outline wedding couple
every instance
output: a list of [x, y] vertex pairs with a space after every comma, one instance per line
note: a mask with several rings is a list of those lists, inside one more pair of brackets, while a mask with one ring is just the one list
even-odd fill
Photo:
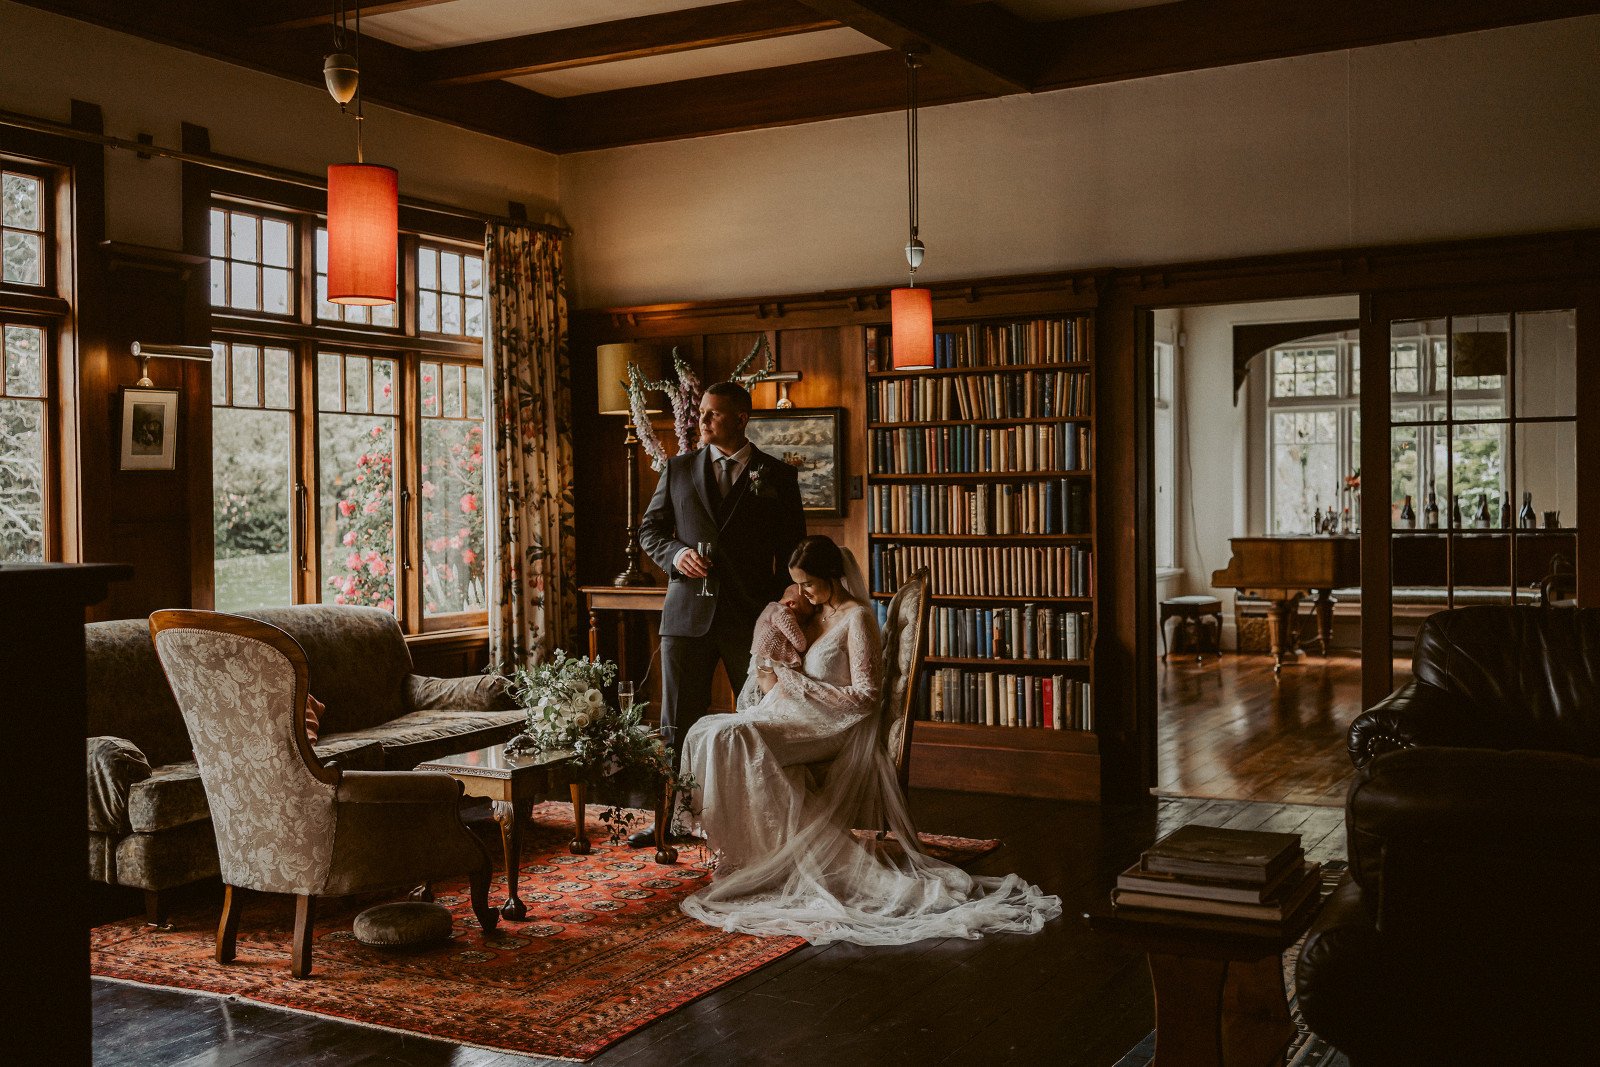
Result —
[[[669, 460], [641, 525], [641, 545], [670, 577], [661, 626], [663, 733], [699, 786], [688, 800], [696, 827], [719, 857], [713, 882], [682, 902], [684, 912], [713, 926], [760, 935], [798, 935], [816, 943], [901, 944], [929, 937], [974, 936], [996, 931], [1034, 932], [1060, 912], [1060, 900], [1013, 876], [979, 878], [920, 853], [891, 762], [879, 739], [881, 637], [854, 562], [827, 537], [806, 537], [795, 469], [754, 447], [745, 434], [751, 408], [749, 393], [733, 382], [708, 387], [700, 404], [701, 449]], [[800, 654], [773, 656], [767, 641], [752, 672], [751, 649], [764, 610], [786, 590], [797, 611], [783, 618]], [[740, 697], [736, 714], [707, 715], [713, 675], [719, 660]], [[895, 841], [850, 832], [887, 826]], [[650, 845], [653, 827], [629, 839], [637, 848]], [[708, 561], [696, 549], [701, 543], [715, 546]], [[818, 782], [812, 765], [831, 760]]]

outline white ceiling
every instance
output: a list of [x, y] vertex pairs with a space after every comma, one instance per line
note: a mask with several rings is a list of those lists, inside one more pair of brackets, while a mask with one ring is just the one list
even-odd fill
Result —
[[817, 32], [568, 69], [506, 79], [554, 98], [744, 71], [769, 68], [882, 50], [885, 46], [847, 27]]
[[[362, 21], [363, 32], [394, 45], [424, 51], [710, 6], [725, 0], [454, 0], [444, 3], [373, 16]], [[552, 97], [565, 97], [736, 72], [790, 65], [882, 50], [884, 46], [850, 28], [836, 29], [567, 69], [506, 80]], [[1166, 3], [1173, 0], [998, 0], [998, 5], [1029, 21], [1047, 21]]]

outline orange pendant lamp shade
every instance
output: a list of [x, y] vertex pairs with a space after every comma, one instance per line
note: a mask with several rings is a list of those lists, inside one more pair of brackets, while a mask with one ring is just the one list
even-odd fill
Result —
[[334, 303], [373, 306], [391, 304], [396, 301], [398, 222], [398, 171], [388, 166], [359, 163], [328, 166], [328, 299]]
[[903, 287], [891, 290], [892, 348], [892, 361], [895, 369], [930, 368], [934, 363], [934, 340], [931, 289]]

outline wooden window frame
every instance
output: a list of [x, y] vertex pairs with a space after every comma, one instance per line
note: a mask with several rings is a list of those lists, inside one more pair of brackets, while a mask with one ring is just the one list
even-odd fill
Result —
[[41, 250], [41, 283], [37, 285], [0, 281], [0, 320], [7, 324], [41, 328], [44, 332], [42, 359], [44, 420], [44, 468], [42, 560], [58, 562], [76, 554], [76, 546], [69, 544], [69, 511], [75, 510], [77, 488], [71, 467], [75, 450], [69, 447], [65, 436], [75, 417], [75, 346], [67, 344], [67, 334], [75, 328], [72, 294], [63, 287], [74, 277], [71, 265], [78, 241], [71, 206], [74, 189], [73, 168], [68, 162], [0, 152], [0, 171], [27, 175], [42, 181], [43, 243]]
[[[423, 360], [482, 366], [482, 339], [422, 333], [417, 329], [417, 249], [420, 243], [482, 256], [481, 225], [406, 207], [401, 210], [400, 274], [395, 327], [324, 320], [317, 318], [315, 241], [317, 230], [326, 226], [323, 197], [315, 190], [228, 173], [210, 172], [195, 186], [195, 198], [204, 195], [205, 212], [195, 203], [188, 216], [209, 221], [212, 206], [294, 220], [297, 255], [293, 269], [296, 313], [288, 317], [208, 305], [211, 340], [288, 348], [293, 355], [294, 433], [294, 512], [291, 517], [295, 603], [322, 603], [319, 448], [318, 354], [323, 351], [396, 360], [395, 391], [395, 616], [407, 635], [486, 629], [488, 610], [427, 616], [423, 612], [421, 572], [420, 446], [422, 425], [417, 370]], [[200, 236], [192, 236], [187, 246], [200, 247]]]

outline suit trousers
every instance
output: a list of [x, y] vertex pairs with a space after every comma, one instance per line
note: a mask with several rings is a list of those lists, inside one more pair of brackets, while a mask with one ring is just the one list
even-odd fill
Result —
[[753, 626], [727, 622], [714, 617], [710, 630], [703, 636], [661, 636], [660, 643], [662, 670], [662, 734], [674, 748], [674, 767], [678, 766], [682, 757], [678, 742], [698, 720], [708, 713], [716, 664], [721, 660], [736, 698], [744, 684], [749, 666]]

